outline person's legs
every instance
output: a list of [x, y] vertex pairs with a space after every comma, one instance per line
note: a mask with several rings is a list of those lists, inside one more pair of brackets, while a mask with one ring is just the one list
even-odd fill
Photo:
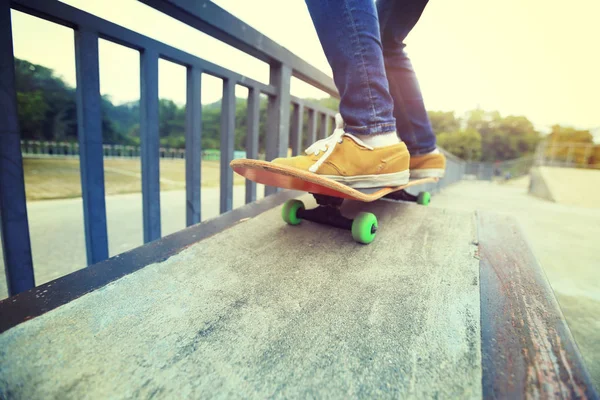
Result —
[[418, 21], [426, 5], [429, 0], [377, 0], [377, 7], [380, 23], [384, 60], [391, 95], [394, 101], [394, 113], [397, 131], [402, 140], [406, 143], [411, 155], [410, 166], [410, 178], [443, 177], [445, 172], [445, 157], [436, 150], [436, 138], [429, 120], [417, 78], [411, 62], [406, 53], [404, 41], [409, 33]]
[[306, 150], [307, 155], [273, 160], [274, 163], [305, 170], [330, 178], [354, 187], [400, 186], [408, 181], [410, 156], [405, 144], [398, 140], [393, 112], [394, 107], [385, 71], [377, 12], [373, 0], [306, 0], [307, 6], [326, 56], [332, 68], [335, 83], [340, 94], [340, 117], [336, 119], [336, 128], [331, 136], [315, 143]]
[[361, 135], [388, 133], [396, 131], [393, 113], [393, 101], [389, 91], [388, 82], [385, 71], [377, 12], [373, 0], [306, 0], [307, 6], [325, 54], [333, 72], [333, 78], [340, 95], [340, 112], [346, 124], [346, 132]]
[[426, 5], [429, 0], [377, 0], [377, 8], [380, 22], [384, 61], [391, 94], [394, 101], [394, 113], [398, 133], [407, 146], [412, 155], [419, 155], [428, 153], [436, 149], [436, 140], [426, 111], [418, 81], [411, 62], [404, 50], [405, 46], [404, 41], [406, 37], [418, 21]]

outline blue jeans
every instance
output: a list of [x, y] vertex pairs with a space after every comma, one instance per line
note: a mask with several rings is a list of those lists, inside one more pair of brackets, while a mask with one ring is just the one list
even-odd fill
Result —
[[427, 115], [419, 85], [411, 62], [405, 52], [404, 40], [419, 19], [428, 0], [377, 0], [377, 4], [372, 0], [306, 0], [307, 6], [326, 56], [333, 72], [335, 84], [340, 94], [340, 112], [346, 124], [346, 132], [356, 134], [379, 134], [396, 130], [413, 156], [432, 152], [436, 146], [436, 138]]

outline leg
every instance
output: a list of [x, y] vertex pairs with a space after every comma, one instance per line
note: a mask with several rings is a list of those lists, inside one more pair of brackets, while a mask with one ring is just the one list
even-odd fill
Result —
[[345, 130], [349, 133], [362, 135], [388, 133], [395, 131], [396, 125], [393, 113], [393, 103], [386, 78], [378, 18], [373, 0], [305, 0], [324, 52], [333, 71], [334, 80], [340, 94], [340, 112], [346, 124]]
[[407, 36], [419, 19], [426, 5], [428, 0], [377, 0], [377, 7], [380, 21], [383, 50], [386, 71], [391, 94], [394, 100], [394, 115], [396, 119], [397, 132], [406, 144], [412, 156], [430, 153], [436, 148], [436, 138], [431, 126], [425, 107], [419, 85], [411, 62], [404, 50], [405, 46], [404, 41]]
[[306, 155], [275, 159], [273, 163], [318, 174], [335, 181], [357, 188], [364, 188], [401, 185], [407, 183], [410, 177], [409, 167], [410, 155], [405, 144], [399, 142], [395, 128], [396, 124], [393, 114], [393, 102], [386, 77], [377, 11], [373, 0], [305, 0], [326, 56], [332, 68], [335, 82], [341, 96], [340, 115], [336, 116], [336, 130], [327, 138], [315, 142], [305, 151]]

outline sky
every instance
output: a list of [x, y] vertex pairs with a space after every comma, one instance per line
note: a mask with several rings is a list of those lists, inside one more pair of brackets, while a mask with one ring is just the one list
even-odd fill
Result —
[[[587, 0], [431, 0], [418, 23], [406, 40], [407, 50], [417, 74], [428, 110], [455, 111], [458, 116], [476, 107], [499, 111], [503, 115], [526, 115], [541, 131], [556, 123], [586, 129], [600, 127], [600, 32], [597, 28], [600, 11], [600, 0]], [[268, 82], [268, 65], [134, 0], [64, 0], [63, 2], [178, 48], [256, 80]], [[214, 0], [217, 4], [327, 74], [332, 74], [303, 0]], [[73, 30], [12, 10], [14, 52], [16, 57], [51, 68], [69, 84], [75, 86]], [[101, 94], [109, 95], [116, 104], [139, 99], [139, 52], [101, 39], [100, 46], [100, 76]], [[159, 96], [185, 104], [185, 68], [162, 59], [159, 65]], [[220, 98], [222, 89], [220, 79], [203, 75], [202, 103], [214, 102]], [[292, 94], [299, 97], [326, 97], [325, 93], [293, 78]], [[247, 90], [238, 86], [235, 94], [246, 97]]]

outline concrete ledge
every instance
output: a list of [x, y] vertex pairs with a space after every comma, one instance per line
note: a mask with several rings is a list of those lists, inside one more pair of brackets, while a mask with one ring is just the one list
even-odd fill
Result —
[[[251, 219], [239, 219], [240, 213], [225, 215], [134, 251], [129, 269], [121, 259], [104, 265], [109, 270], [130, 272], [78, 295], [43, 314], [47, 295], [68, 297], [69, 286], [56, 291], [69, 277], [53, 282], [53, 286], [28, 292], [0, 303], [0, 321], [17, 314], [18, 322], [0, 335], [0, 398], [21, 399], [54, 398], [192, 398], [205, 397], [431, 398], [497, 398], [558, 397], [598, 398], [545, 277], [513, 219], [490, 214], [476, 214], [381, 201], [371, 204], [347, 203], [343, 209], [349, 216], [364, 209], [376, 213], [381, 221], [377, 240], [367, 247], [354, 242], [348, 232], [305, 222], [295, 228], [281, 222], [278, 207]], [[222, 225], [229, 229], [197, 241], [191, 235]], [[94, 275], [82, 275], [81, 287], [93, 287]], [[31, 319], [13, 304], [23, 305], [38, 316]], [[153, 260], [144, 267], [136, 265], [140, 260]], [[165, 260], [164, 250], [172, 256]]]
[[[278, 208], [189, 247], [165, 261], [148, 266], [32, 320], [23, 323], [0, 335], [0, 393], [12, 399], [102, 397], [143, 398], [155, 395], [168, 398], [226, 397], [424, 397], [481, 398], [481, 357], [479, 331], [479, 293], [474, 220], [471, 214], [380, 202], [368, 206], [381, 217], [377, 241], [367, 247], [354, 242], [348, 232], [308, 223], [293, 228], [281, 223]], [[345, 211], [355, 213], [364, 205], [350, 204]]]

